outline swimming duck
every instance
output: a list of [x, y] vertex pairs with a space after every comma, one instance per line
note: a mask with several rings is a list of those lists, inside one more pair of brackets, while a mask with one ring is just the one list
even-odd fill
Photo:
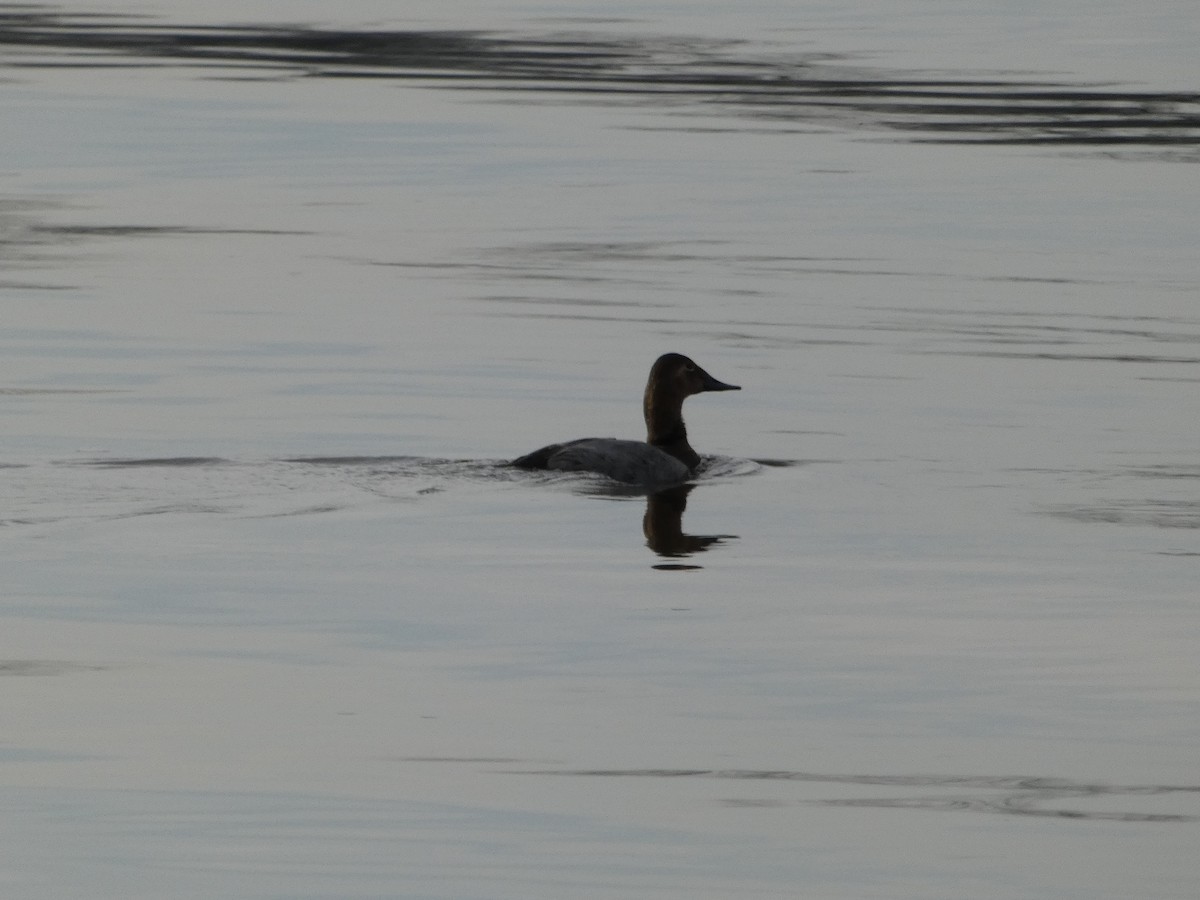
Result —
[[724, 383], [714, 378], [687, 357], [676, 353], [669, 353], [659, 357], [652, 367], [644, 394], [643, 408], [647, 431], [646, 442], [608, 438], [587, 438], [546, 446], [512, 461], [511, 465], [521, 468], [595, 472], [625, 483], [656, 487], [663, 487], [684, 482], [694, 475], [702, 459], [689, 444], [681, 412], [683, 402], [689, 395], [710, 391], [740, 390], [739, 386]]

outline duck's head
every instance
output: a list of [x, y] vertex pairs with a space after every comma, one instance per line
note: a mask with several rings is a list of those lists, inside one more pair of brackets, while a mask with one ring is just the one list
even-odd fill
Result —
[[660, 357], [652, 367], [644, 395], [644, 415], [647, 428], [647, 442], [680, 459], [690, 469], [694, 470], [701, 460], [699, 456], [690, 446], [681, 412], [683, 401], [690, 395], [711, 391], [740, 390], [740, 387], [722, 382], [714, 378], [687, 357], [677, 353], [669, 353]]
[[686, 397], [702, 392], [715, 391], [740, 390], [740, 386], [725, 383], [716, 379], [686, 356], [675, 353], [668, 353], [659, 357], [652, 367], [647, 384], [647, 399], [653, 398], [657, 400], [682, 402]]

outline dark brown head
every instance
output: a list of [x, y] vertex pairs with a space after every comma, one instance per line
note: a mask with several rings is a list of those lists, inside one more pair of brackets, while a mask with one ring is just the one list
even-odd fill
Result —
[[668, 353], [658, 358], [652, 367], [647, 384], [647, 394], [653, 391], [664, 396], [678, 396], [680, 403], [688, 396], [708, 391], [740, 390], [741, 387], [721, 382], [713, 377], [687, 357], [676, 353]]
[[699, 457], [688, 443], [681, 412], [683, 400], [694, 394], [710, 391], [740, 390], [740, 387], [718, 381], [687, 357], [676, 353], [668, 353], [660, 357], [652, 366], [644, 396], [644, 412], [647, 429], [647, 441], [682, 460], [692, 469], [699, 463]]

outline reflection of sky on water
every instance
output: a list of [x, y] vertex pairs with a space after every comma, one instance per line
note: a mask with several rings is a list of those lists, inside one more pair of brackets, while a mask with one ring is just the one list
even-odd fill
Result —
[[[1183, 898], [1194, 894], [1196, 797], [1197, 319], [1193, 169], [1195, 96], [1111, 19], [1051, 20], [1066, 0], [1002, 7], [936, 2], [804, 5], [805, 22], [774, 42], [746, 7], [670, 0], [625, 6], [638, 20], [586, 22], [469, 14], [470, 0], [424, 18], [394, 4], [234, 4], [123, 0], [151, 15], [123, 18], [21, 5], [0, 14], [6, 131], [0, 221], [3, 604], [0, 663], [7, 741], [0, 764], [12, 896], [386, 896], [867, 896], [1058, 896]], [[569, 434], [637, 435], [646, 364], [666, 348], [703, 353], [746, 390], [728, 409], [695, 409], [695, 447], [724, 461], [685, 496], [647, 497], [590, 479], [512, 472], [495, 462]], [[1127, 11], [1144, 39], [1150, 26], [1170, 5]], [[229, 26], [248, 17], [330, 27]], [[646, 35], [742, 34], [756, 43]]]

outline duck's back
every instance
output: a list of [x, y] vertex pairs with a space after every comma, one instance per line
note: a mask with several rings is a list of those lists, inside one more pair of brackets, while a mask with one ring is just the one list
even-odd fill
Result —
[[594, 472], [625, 483], [652, 486], [665, 486], [682, 483], [691, 477], [691, 471], [682, 461], [654, 446], [644, 442], [609, 438], [585, 438], [561, 444], [549, 445], [513, 461], [512, 465], [520, 468]]

